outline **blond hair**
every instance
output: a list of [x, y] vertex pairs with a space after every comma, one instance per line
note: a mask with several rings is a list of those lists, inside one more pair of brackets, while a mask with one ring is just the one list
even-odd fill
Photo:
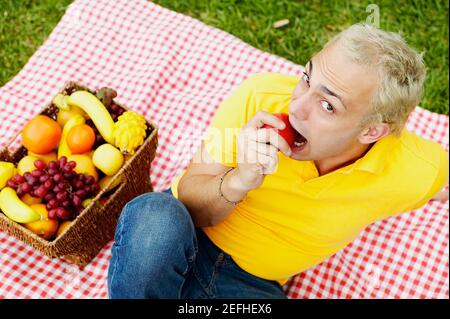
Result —
[[378, 73], [379, 84], [374, 95], [371, 109], [361, 122], [361, 127], [375, 123], [389, 123], [391, 134], [398, 135], [404, 126], [409, 115], [420, 102], [423, 92], [423, 86], [426, 74], [425, 66], [421, 55], [407, 45], [406, 41], [398, 33], [387, 32], [367, 24], [356, 24], [338, 34], [327, 43], [325, 47], [336, 44], [340, 47], [353, 62], [370, 68]]

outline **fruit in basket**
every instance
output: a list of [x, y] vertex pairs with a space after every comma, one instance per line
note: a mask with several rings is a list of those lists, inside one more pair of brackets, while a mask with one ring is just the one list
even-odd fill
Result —
[[39, 220], [32, 222], [23, 224], [26, 228], [30, 230], [34, 233], [47, 240], [53, 238], [58, 229], [59, 224], [57, 220], [52, 220], [48, 218], [48, 211], [45, 204], [34, 204], [29, 207], [39, 214], [40, 218]]
[[80, 115], [87, 119], [89, 118], [87, 114], [80, 108], [75, 106], [71, 106], [69, 111], [63, 110], [59, 110], [57, 114], [57, 120], [58, 124], [62, 127], [64, 127], [67, 122], [72, 116], [76, 115]]
[[67, 137], [72, 128], [85, 123], [85, 121], [84, 117], [78, 114], [76, 114], [71, 117], [67, 122], [62, 131], [62, 134], [61, 141], [58, 148], [58, 158], [60, 158], [63, 156], [68, 157], [73, 154], [67, 143]]
[[34, 197], [27, 193], [21, 197], [20, 198], [25, 204], [30, 205], [38, 204], [42, 202], [42, 199], [37, 197]]
[[61, 110], [69, 111], [70, 109], [70, 107], [68, 103], [68, 96], [60, 93], [53, 98], [52, 103], [54, 104]]
[[34, 164], [37, 159], [38, 161], [38, 157], [28, 155], [26, 156], [25, 156], [19, 161], [17, 166], [17, 170], [20, 175], [24, 175], [26, 172], [30, 172], [34, 170], [35, 168]]
[[0, 161], [0, 190], [6, 186], [8, 180], [15, 174], [16, 170], [16, 169], [13, 163], [8, 162]]
[[127, 111], [118, 117], [118, 121], [114, 125], [115, 129], [114, 134], [114, 145], [120, 149], [122, 153], [127, 154], [133, 155], [135, 151], [139, 146], [143, 144], [146, 133], [146, 121], [143, 116], [132, 111]]
[[[7, 181], [7, 186], [13, 189], [20, 198], [28, 198], [30, 202], [39, 199], [46, 205], [49, 215], [49, 219], [67, 219], [76, 217], [77, 214], [83, 210], [82, 201], [86, 198], [95, 196], [100, 189], [94, 176], [76, 173], [74, 169], [77, 164], [75, 161], [70, 161], [64, 156], [58, 160], [49, 162], [47, 165], [41, 160], [36, 160], [34, 164], [35, 168], [31, 173], [27, 172], [23, 175], [17, 174]], [[96, 174], [95, 168], [91, 162], [90, 164]], [[26, 197], [27, 194], [32, 198]]]
[[87, 91], [76, 91], [70, 95], [68, 101], [69, 105], [79, 107], [85, 111], [93, 122], [100, 133], [107, 143], [114, 144], [114, 123], [112, 118], [108, 111], [101, 101], [94, 95]]
[[109, 111], [115, 123], [117, 121], [119, 116], [123, 114], [125, 111], [125, 109], [124, 109], [118, 105], [114, 103], [112, 103], [109, 108]]
[[62, 130], [58, 123], [49, 117], [44, 115], [38, 115], [27, 123], [24, 127], [22, 131], [22, 144], [29, 150], [35, 153], [40, 154], [46, 154], [52, 151], [59, 144], [61, 137]]
[[68, 229], [73, 222], [74, 221], [67, 220], [63, 222], [59, 225], [59, 226], [56, 233], [56, 237], [58, 237], [67, 229]]
[[12, 220], [19, 223], [27, 223], [39, 220], [40, 219], [40, 215], [26, 204], [20, 200], [17, 195], [15, 190], [9, 187], [4, 187], [0, 192], [0, 208], [5, 215]]
[[94, 144], [95, 140], [95, 134], [93, 129], [89, 126], [85, 124], [81, 124], [74, 127], [70, 130], [66, 138], [67, 145], [73, 154], [80, 154], [85, 153], [91, 150]]
[[94, 177], [95, 181], [99, 180], [98, 179], [98, 174], [96, 169], [93, 163], [93, 161], [89, 156], [82, 154], [75, 154], [70, 156], [66, 159], [69, 161], [74, 161], [76, 164], [74, 171], [79, 174], [86, 174], [91, 176]]
[[57, 153], [54, 151], [47, 154], [37, 154], [30, 151], [28, 151], [28, 155], [31, 156], [35, 157], [35, 158], [40, 159], [45, 162], [44, 163], [48, 164], [50, 161], [54, 161], [57, 160]]
[[99, 180], [99, 185], [101, 190], [105, 189], [108, 191], [115, 189], [120, 184], [122, 180], [121, 176], [120, 176], [106, 189], [106, 188], [110, 182], [114, 179], [114, 175], [112, 176], [108, 176], [108, 175]]
[[117, 96], [117, 92], [114, 89], [106, 87], [103, 87], [95, 91], [95, 95], [103, 104], [106, 108], [109, 108], [110, 107], [112, 103], [114, 98]]
[[115, 147], [112, 145], [107, 143], [98, 147], [94, 152], [92, 159], [94, 165], [98, 168], [105, 174], [109, 176], [116, 174], [118, 170], [122, 167], [124, 160], [122, 153]]
[[93, 198], [88, 198], [84, 200], [83, 199], [82, 204], [83, 208], [85, 208], [89, 206], [93, 200]]

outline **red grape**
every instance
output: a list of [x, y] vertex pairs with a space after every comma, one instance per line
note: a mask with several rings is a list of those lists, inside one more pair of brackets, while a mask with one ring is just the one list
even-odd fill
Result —
[[70, 161], [64, 166], [66, 167], [70, 167], [68, 168], [74, 169], [76, 166], [77, 165], [75, 161]]
[[68, 195], [69, 194], [65, 191], [61, 191], [56, 194], [56, 199], [61, 202], [67, 199]]
[[48, 174], [54, 176], [54, 175], [59, 173], [59, 170], [55, 168], [56, 169], [49, 169], [47, 170]]
[[85, 183], [86, 185], [90, 185], [94, 184], [95, 180], [96, 179], [92, 176], [88, 175], [85, 180]]
[[100, 188], [99, 184], [93, 184], [91, 187], [92, 190], [90, 190], [94, 193], [97, 193], [100, 189]]
[[63, 181], [64, 179], [63, 175], [59, 173], [55, 173], [57, 174], [53, 175], [53, 180], [58, 183]]
[[32, 190], [32, 186], [25, 182], [21, 184], [20, 183], [20, 187], [24, 193], [28, 193]]
[[69, 219], [70, 215], [69, 211], [61, 207], [58, 207], [56, 210], [56, 215], [60, 218], [64, 220], [65, 220]]
[[75, 207], [80, 207], [82, 204], [82, 200], [77, 195], [73, 195], [72, 202]]
[[19, 186], [16, 190], [16, 193], [18, 197], [22, 197], [25, 193], [23, 191]]
[[59, 190], [65, 190], [67, 187], [68, 186], [66, 182], [60, 182], [56, 185], [61, 189]]
[[46, 196], [47, 192], [47, 191], [43, 186], [42, 184], [41, 186], [40, 186], [34, 191], [36, 196], [40, 198], [42, 198]]
[[68, 173], [65, 173], [63, 174], [65, 179], [70, 180], [72, 180], [76, 175], [76, 173], [72, 171]]
[[48, 190], [52, 189], [54, 185], [52, 180], [48, 179], [50, 180], [48, 180], [43, 184], [46, 189]]
[[37, 169], [36, 169], [37, 170], [33, 170], [31, 173], [33, 177], [34, 175], [34, 177], [38, 178], [46, 173], [43, 173], [45, 172]]
[[48, 212], [48, 218], [52, 220], [53, 220], [57, 219], [56, 210], [57, 209], [50, 209]]
[[39, 177], [39, 182], [41, 183], [45, 183], [48, 179], [49, 181], [50, 176], [46, 174], [43, 175]]
[[60, 167], [63, 167], [67, 162], [67, 158], [66, 156], [62, 156], [59, 160]]
[[63, 174], [64, 173], [69, 173], [73, 171], [71, 170], [73, 170], [71, 166], [68, 165], [70, 164], [66, 164], [62, 169]]
[[40, 171], [42, 171], [46, 168], [46, 164], [41, 160], [37, 159], [39, 160], [37, 160], [34, 162], [34, 166]]
[[65, 208], [71, 207], [70, 206], [70, 201], [68, 200], [66, 200], [62, 202], [61, 205]]
[[24, 182], [25, 181], [24, 177], [19, 174], [15, 174], [12, 178], [12, 179], [16, 184], [20, 184]]
[[53, 199], [57, 196], [52, 192], [49, 192], [43, 199], [44, 201], [48, 203], [49, 202], [51, 202], [49, 201]]
[[54, 198], [50, 200], [49, 203], [52, 207], [53, 208], [57, 208], [59, 205], [59, 203], [57, 199], [55, 198]]
[[25, 179], [27, 183], [28, 183], [33, 186], [37, 184], [38, 180], [30, 174], [25, 173], [24, 176]]
[[84, 183], [83, 182], [78, 180], [79, 181], [75, 181], [73, 185], [77, 190], [82, 189], [84, 187]]
[[76, 191], [75, 194], [77, 196], [81, 198], [82, 199], [86, 198], [86, 191], [82, 189], [80, 189]]
[[11, 179], [7, 181], [7, 186], [11, 188], [16, 189], [18, 185]]
[[[47, 166], [48, 169], [50, 170], [57, 169], [59, 166], [57, 162], [55, 161], [50, 161]], [[51, 175], [53, 175], [52, 173]]]

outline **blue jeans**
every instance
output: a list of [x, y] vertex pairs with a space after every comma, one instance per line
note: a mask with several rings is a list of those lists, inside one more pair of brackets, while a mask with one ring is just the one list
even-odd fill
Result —
[[214, 245], [200, 228], [194, 227], [190, 214], [183, 204], [168, 191], [162, 193], [154, 192], [141, 195], [126, 204], [120, 216], [116, 230], [108, 272], [108, 292], [110, 298], [165, 298], [169, 299], [238, 298], [287, 298], [278, 282], [266, 280], [252, 275], [239, 267], [230, 256]]

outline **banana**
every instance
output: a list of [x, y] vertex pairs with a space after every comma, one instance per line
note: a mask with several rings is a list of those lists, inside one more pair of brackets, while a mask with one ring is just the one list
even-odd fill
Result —
[[99, 132], [107, 143], [114, 145], [114, 122], [111, 116], [106, 108], [100, 100], [94, 95], [87, 91], [76, 91], [70, 95], [68, 100], [68, 104], [76, 106], [84, 110], [92, 120]]
[[8, 187], [4, 187], [0, 192], [0, 208], [7, 217], [16, 222], [21, 223], [27, 223], [36, 221], [40, 219], [40, 214], [32, 209], [32, 208], [23, 202], [19, 199], [16, 193], [13, 188]]
[[67, 102], [68, 100], [68, 96], [60, 93], [55, 96], [52, 101], [60, 110], [70, 111], [70, 107]]
[[81, 115], [79, 114], [75, 114], [69, 119], [65, 125], [64, 125], [60, 142], [58, 149], [58, 159], [62, 157], [62, 156], [66, 156], [67, 158], [73, 154], [68, 146], [66, 139], [69, 132], [73, 127], [80, 125], [85, 123], [85, 118]]
[[7, 181], [15, 175], [15, 167], [13, 163], [1, 161], [0, 164], [0, 190], [4, 187], [6, 186]]

